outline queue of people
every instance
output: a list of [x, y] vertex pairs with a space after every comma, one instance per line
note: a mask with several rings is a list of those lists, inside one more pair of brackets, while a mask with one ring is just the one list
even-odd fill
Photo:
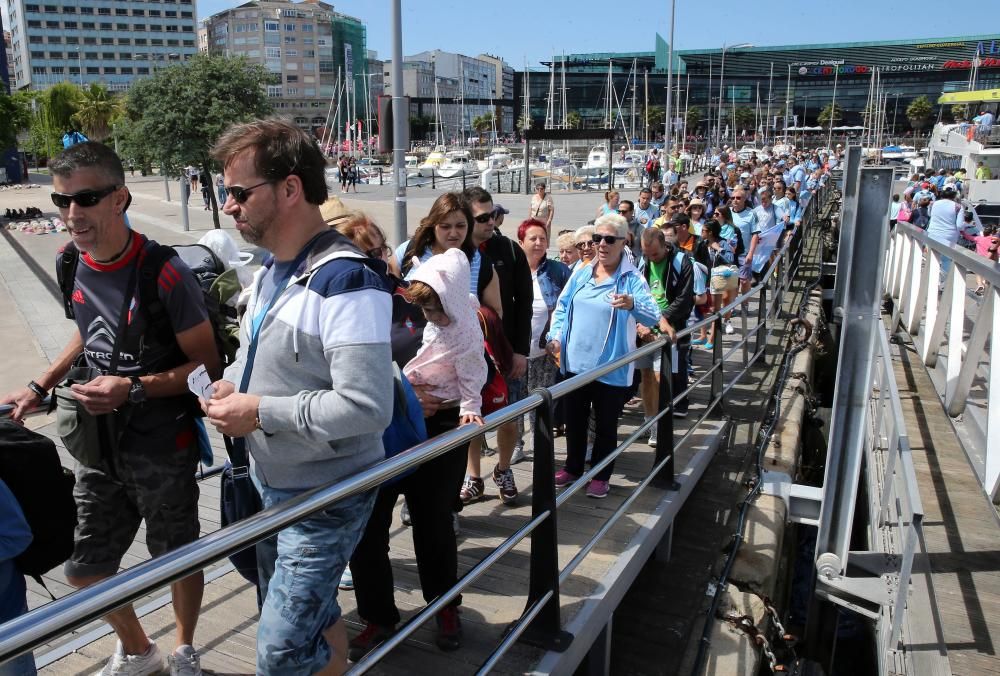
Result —
[[[103, 144], [87, 142], [69, 148], [51, 162], [55, 202], [81, 256], [72, 295], [78, 332], [46, 372], [0, 401], [13, 404], [16, 421], [59, 384], [72, 390], [79, 419], [113, 421], [120, 432], [107, 448], [76, 447], [78, 525], [74, 553], [65, 566], [68, 583], [83, 588], [115, 574], [143, 519], [153, 557], [198, 538], [197, 416], [246, 447], [252, 462], [250, 474], [264, 507], [275, 506], [374, 465], [385, 457], [382, 434], [392, 421], [397, 380], [404, 377], [414, 392], [427, 435], [434, 436], [463, 425], [481, 425], [490, 405], [514, 403], [528, 392], [617, 359], [661, 333], [673, 337], [696, 317], [731, 302], [739, 286], [762, 274], [782, 237], [801, 217], [801, 205], [826, 179], [821, 159], [798, 155], [775, 162], [720, 163], [688, 192], [686, 181], [653, 182], [632, 200], [611, 189], [592, 223], [555, 232], [555, 206], [543, 183], [536, 191], [527, 217], [506, 237], [496, 227], [509, 212], [480, 187], [440, 195], [409, 240], [392, 249], [378, 224], [328, 195], [325, 159], [308, 135], [287, 122], [271, 119], [236, 125], [220, 137], [211, 155], [223, 168], [223, 208], [244, 240], [270, 252], [247, 292], [236, 358], [223, 364], [198, 280], [179, 258], [125, 224], [130, 199], [120, 159]], [[399, 623], [388, 544], [393, 508], [404, 496], [423, 597], [430, 604], [458, 580], [457, 512], [487, 495], [478, 437], [388, 483], [347, 498], [284, 529], [257, 549], [260, 602], [256, 670], [269, 674], [340, 673], [393, 635]], [[640, 375], [641, 398], [647, 420], [658, 412], [656, 359], [621, 367], [565, 397], [555, 423], [567, 434], [566, 460], [553, 479], [557, 487], [568, 486], [607, 458], [617, 445], [618, 422]], [[129, 605], [107, 615], [119, 641], [101, 674], [202, 673], [194, 636], [204, 585], [200, 572], [172, 585], [178, 643], [165, 659]], [[526, 455], [524, 420], [515, 420], [497, 430], [498, 459], [490, 477], [503, 504], [515, 504], [520, 494], [510, 467]], [[442, 651], [461, 648], [460, 595], [437, 614], [435, 643]], [[336, 597], [348, 569], [365, 629], [349, 639]], [[156, 305], [166, 317], [151, 316], [135, 282], [144, 261], [161, 257]], [[674, 393], [688, 387], [691, 339], [677, 343]], [[585, 496], [602, 500], [612, 491], [613, 461], [591, 478]], [[213, 383], [195, 405], [185, 386], [188, 375], [203, 366]], [[91, 378], [67, 382], [72, 367], [92, 368]], [[688, 415], [684, 398], [672, 415]]]

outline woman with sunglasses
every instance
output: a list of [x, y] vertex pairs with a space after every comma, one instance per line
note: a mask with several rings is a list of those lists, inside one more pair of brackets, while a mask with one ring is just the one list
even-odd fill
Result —
[[689, 228], [692, 235], [701, 236], [702, 228], [706, 221], [705, 216], [705, 202], [698, 198], [691, 199], [687, 208], [687, 212], [690, 219]]
[[[597, 256], [588, 264], [582, 264], [567, 283], [556, 304], [548, 337], [547, 352], [560, 357], [560, 371], [567, 378], [622, 357], [636, 348], [637, 322], [647, 326], [657, 325], [662, 315], [644, 278], [624, 254], [629, 227], [621, 215], [613, 214], [596, 219], [593, 238]], [[555, 474], [555, 485], [560, 488], [575, 482], [584, 472], [588, 431], [585, 422], [594, 413], [596, 430], [590, 466], [598, 464], [612, 452], [616, 445], [618, 420], [630, 391], [634, 365], [628, 364], [608, 374], [565, 397], [565, 419], [576, 423], [567, 426], [567, 458], [565, 467]], [[591, 480], [587, 487], [587, 496], [600, 499], [607, 496], [613, 467], [611, 462]]]
[[574, 235], [575, 239], [575, 247], [578, 253], [577, 260], [571, 267], [571, 271], [574, 272], [581, 267], [590, 263], [596, 254], [596, 252], [592, 237], [594, 233], [594, 226], [584, 226], [577, 229]]
[[535, 186], [535, 193], [532, 197], [530, 209], [530, 217], [542, 221], [545, 225], [548, 233], [551, 233], [551, 227], [554, 217], [554, 205], [550, 194], [546, 193], [546, 183], [540, 180]]
[[[451, 192], [440, 195], [434, 202], [427, 216], [423, 218], [413, 238], [397, 247], [396, 252], [404, 279], [409, 280], [414, 270], [433, 255], [442, 253], [452, 248], [461, 248], [469, 259], [472, 273], [470, 293], [476, 296], [482, 304], [487, 305], [502, 317], [502, 308], [498, 278], [493, 269], [492, 263], [475, 248], [472, 241], [473, 219], [472, 212], [459, 192]], [[488, 212], [479, 217], [488, 220], [493, 216]]]

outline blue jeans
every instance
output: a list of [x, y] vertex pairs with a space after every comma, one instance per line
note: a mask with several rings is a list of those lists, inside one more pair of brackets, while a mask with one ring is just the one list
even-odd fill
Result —
[[[33, 653], [29, 652], [21, 655], [3, 664], [0, 664], [0, 676], [36, 676], [37, 673], [34, 660]], [[4, 618], [1, 622], [13, 619], [27, 612], [28, 610], [22, 583], [20, 594], [22, 606], [16, 611], [12, 613], [13, 608], [6, 608], [2, 614]], [[19, 576], [21, 574], [14, 572]]]
[[[364, 530], [375, 501], [376, 491], [372, 490], [348, 498], [281, 531], [277, 537], [277, 557], [272, 578], [265, 583], [267, 591], [260, 614], [257, 637], [257, 672], [273, 676], [316, 673], [330, 662], [331, 650], [322, 632], [340, 619], [341, 610], [336, 600], [340, 578]], [[265, 509], [269, 508], [304, 492], [280, 490], [258, 484]]]

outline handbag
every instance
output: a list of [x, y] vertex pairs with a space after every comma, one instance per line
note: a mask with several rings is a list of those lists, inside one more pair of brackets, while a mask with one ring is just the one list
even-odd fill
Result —
[[[74, 384], [85, 384], [102, 374], [97, 368], [81, 365], [70, 369], [63, 381], [53, 389], [49, 412], [56, 411], [56, 429], [69, 453], [85, 467], [98, 467], [104, 458], [109, 458], [116, 452], [132, 413], [132, 406], [128, 403], [120, 409], [111, 413], [99, 415], [90, 414], [77, 399], [70, 386]], [[139, 261], [133, 267], [127, 284], [107, 374], [117, 376], [121, 350], [126, 339], [129, 327], [129, 314], [137, 283]]]

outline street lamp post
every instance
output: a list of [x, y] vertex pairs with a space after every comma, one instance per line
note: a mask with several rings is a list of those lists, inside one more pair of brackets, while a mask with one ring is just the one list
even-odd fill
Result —
[[732, 49], [749, 48], [753, 46], [752, 43], [742, 43], [734, 45], [728, 46], [724, 44], [722, 51], [722, 57], [720, 71], [719, 98], [719, 104], [717, 114], [717, 127], [716, 132], [717, 142], [721, 149], [722, 137], [721, 123], [722, 115], [723, 95], [724, 75], [725, 57], [727, 50]]
[[76, 50], [78, 62], [78, 71], [79, 83], [82, 88], [83, 85], [83, 79], [82, 62], [81, 53], [79, 47], [77, 47]]

